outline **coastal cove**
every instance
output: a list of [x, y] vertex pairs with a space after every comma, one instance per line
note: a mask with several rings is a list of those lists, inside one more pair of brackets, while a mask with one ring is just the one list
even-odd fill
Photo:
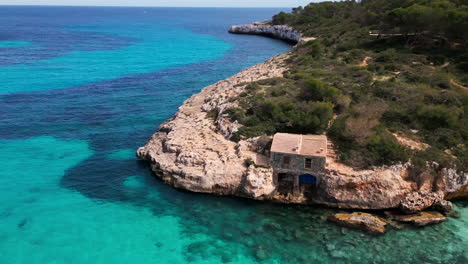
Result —
[[[459, 218], [451, 217], [444, 223], [423, 228], [411, 228], [403, 231], [391, 230], [382, 237], [336, 226], [326, 221], [332, 210], [320, 206], [288, 205], [179, 191], [155, 177], [147, 163], [135, 157], [135, 150], [144, 144], [159, 125], [172, 116], [187, 99], [199, 93], [202, 88], [219, 82], [229, 88], [230, 81], [221, 81], [249, 67], [290, 50], [292, 46], [277, 40], [255, 36], [232, 35], [227, 32], [229, 26], [268, 19], [280, 9], [235, 9], [52, 7], [0, 7], [0, 22], [8, 29], [0, 43], [0, 76], [11, 77], [0, 90], [0, 161], [3, 165], [0, 169], [0, 215], [3, 223], [0, 229], [0, 263], [9, 263], [267, 263], [465, 263], [468, 259], [468, 211], [466, 202], [454, 202], [454, 209]], [[46, 69], [57, 69], [61, 76], [50, 75]], [[280, 66], [269, 73], [273, 76], [279, 74]], [[198, 100], [188, 100], [194, 106], [199, 106]], [[113, 65], [102, 64], [112, 57]], [[37, 13], [45, 14], [44, 18], [36, 17]]]

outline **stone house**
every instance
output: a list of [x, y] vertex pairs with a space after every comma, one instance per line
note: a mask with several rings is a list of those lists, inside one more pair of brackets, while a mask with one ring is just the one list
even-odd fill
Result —
[[327, 151], [327, 137], [324, 135], [305, 135], [281, 133], [276, 133], [273, 139], [270, 157], [270, 162], [274, 172], [274, 179], [279, 191], [288, 192], [292, 192], [297, 195], [307, 189], [312, 189], [320, 179], [325, 170]]

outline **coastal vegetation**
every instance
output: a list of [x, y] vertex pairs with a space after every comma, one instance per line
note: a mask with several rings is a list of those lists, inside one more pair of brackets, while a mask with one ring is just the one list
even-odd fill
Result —
[[[232, 140], [282, 132], [312, 134], [326, 133], [334, 142], [341, 161], [356, 168], [394, 164], [411, 160], [416, 169], [423, 169], [428, 165], [427, 161], [435, 161], [441, 166], [467, 171], [468, 167], [468, 119], [466, 112], [468, 105], [468, 0], [437, 1], [419, 0], [364, 0], [359, 2], [351, 1], [313, 3], [305, 7], [294, 8], [292, 13], [281, 13], [273, 17], [272, 23], [289, 25], [318, 40], [301, 43], [293, 50], [288, 62], [290, 70], [282, 77], [264, 80], [248, 84], [245, 91], [237, 99], [239, 106], [226, 111], [232, 121], [236, 120], [243, 126], [232, 136]], [[429, 146], [424, 148], [411, 148], [399, 142], [397, 135]]]

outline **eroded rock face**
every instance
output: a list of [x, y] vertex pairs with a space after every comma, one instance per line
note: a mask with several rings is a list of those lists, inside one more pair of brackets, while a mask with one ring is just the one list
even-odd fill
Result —
[[407, 195], [401, 202], [400, 207], [403, 212], [408, 213], [412, 213], [419, 212], [426, 209], [430, 207], [437, 201], [443, 200], [444, 194], [441, 192], [434, 193], [423, 191], [413, 192]]
[[419, 191], [417, 192], [413, 192], [407, 195], [402, 201], [400, 205], [401, 210], [406, 213], [414, 213], [422, 211], [426, 209], [431, 208], [434, 210], [444, 213], [448, 213], [453, 210], [453, 206], [451, 202], [444, 200], [445, 194], [443, 191], [435, 192]]
[[383, 219], [377, 216], [367, 213], [355, 212], [353, 213], [341, 213], [330, 215], [328, 220], [339, 224], [340, 225], [348, 227], [353, 228], [361, 229], [373, 234], [381, 234], [385, 233], [385, 229], [387, 222]]
[[315, 202], [324, 204], [335, 207], [344, 208], [367, 209], [381, 209], [398, 207], [401, 201], [406, 195], [414, 190], [415, 186], [412, 182], [407, 181], [402, 177], [407, 169], [403, 166], [395, 166], [390, 168], [362, 171], [359, 173], [348, 175], [341, 174], [337, 171], [329, 172], [327, 176], [322, 178], [319, 183], [317, 189], [317, 198], [314, 199]]
[[[439, 171], [439, 175], [441, 179], [438, 185], [437, 188], [445, 193], [447, 199], [462, 198], [468, 198], [468, 178], [467, 173], [462, 172], [458, 172], [452, 169], [443, 168]], [[438, 165], [433, 165], [436, 167]]]
[[447, 214], [448, 214], [453, 211], [453, 205], [450, 201], [444, 200], [436, 200], [432, 206], [433, 210]]
[[300, 42], [312, 40], [314, 38], [303, 38], [302, 33], [288, 26], [284, 25], [273, 25], [269, 23], [261, 22], [256, 23], [243, 25], [238, 25], [232, 26], [229, 30], [230, 33], [241, 34], [262, 35], [284, 40], [295, 43], [300, 43]]

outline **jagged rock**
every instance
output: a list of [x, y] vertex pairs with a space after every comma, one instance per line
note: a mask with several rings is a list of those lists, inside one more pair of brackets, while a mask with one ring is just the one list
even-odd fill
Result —
[[263, 35], [272, 37], [297, 43], [301, 42], [302, 38], [302, 34], [298, 31], [289, 26], [283, 25], [272, 25], [268, 23], [257, 23], [250, 24], [233, 26], [229, 29], [229, 33], [242, 34]]
[[404, 180], [402, 176], [406, 168], [402, 166], [394, 166], [396, 167], [383, 168], [376, 170], [363, 171], [359, 174], [353, 175], [344, 175], [339, 171], [332, 172], [322, 178], [317, 187], [317, 197], [313, 199], [315, 202], [335, 207], [343, 208], [364, 209], [382, 209], [398, 207], [401, 201], [407, 194], [412, 192], [414, 188], [412, 183]]
[[272, 170], [271, 168], [257, 168], [254, 166], [250, 166], [246, 172], [245, 181], [242, 185], [244, 189], [243, 188], [243, 193], [245, 193], [248, 197], [252, 197], [258, 199], [267, 198], [271, 196], [275, 191], [275, 187], [273, 183]]
[[227, 139], [231, 138], [234, 133], [238, 131], [238, 130], [241, 126], [237, 121], [237, 120], [233, 122], [227, 118], [222, 117], [216, 120], [216, 126], [218, 130], [219, 134], [220, 133]]
[[385, 233], [385, 226], [388, 224], [385, 220], [377, 216], [367, 213], [356, 212], [352, 213], [340, 213], [334, 214], [329, 216], [328, 220], [339, 224], [348, 227], [360, 229], [364, 230], [370, 233], [377, 234], [381, 234]]
[[442, 179], [442, 187], [440, 187], [441, 191], [447, 194], [446, 199], [464, 198], [468, 198], [468, 177], [466, 173], [462, 172], [458, 172], [452, 169], [443, 168], [439, 173]]
[[453, 205], [450, 201], [442, 200], [436, 200], [432, 206], [433, 209], [435, 210], [446, 214], [452, 211], [453, 209]]
[[407, 195], [402, 201], [400, 205], [401, 210], [406, 213], [413, 213], [422, 211], [430, 207], [437, 201], [443, 200], [444, 194], [441, 192], [436, 193], [421, 191], [417, 192], [413, 192]]
[[442, 214], [438, 212], [418, 212], [420, 213], [409, 215], [404, 215], [394, 216], [394, 220], [395, 219], [401, 222], [408, 223], [418, 226], [425, 226], [427, 225], [440, 223], [445, 221], [446, 217]]

